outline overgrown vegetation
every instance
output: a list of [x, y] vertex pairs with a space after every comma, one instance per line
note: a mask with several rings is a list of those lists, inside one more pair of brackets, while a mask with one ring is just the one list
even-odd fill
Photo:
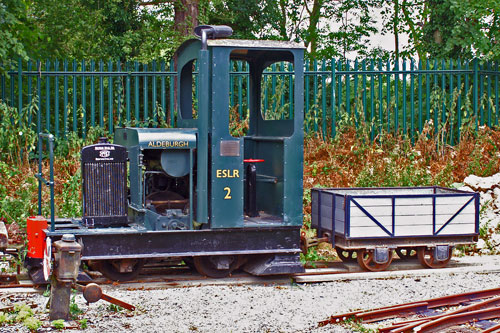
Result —
[[[40, 329], [44, 331], [51, 330], [50, 328], [57, 330], [64, 330], [67, 326], [65, 320], [61, 319], [50, 321], [48, 319], [48, 308], [35, 306], [37, 305], [17, 301], [12, 306], [4, 307], [0, 314], [0, 332], [3, 332], [2, 327], [7, 326], [13, 327], [14, 325], [18, 330], [20, 325], [25, 327], [32, 332], [38, 332]], [[76, 302], [76, 291], [74, 289], [70, 304], [70, 318], [76, 322], [78, 326], [71, 325], [73, 329], [78, 328], [83, 330], [88, 327], [87, 318], [81, 318], [85, 311], [79, 308]], [[47, 288], [47, 293], [50, 293], [49, 288]]]
[[[37, 214], [37, 205], [38, 181], [35, 176], [38, 171], [38, 153], [36, 147], [36, 134], [33, 129], [26, 125], [28, 117], [36, 112], [36, 103], [20, 112], [0, 102], [0, 172], [2, 176], [0, 180], [0, 217], [10, 223], [15, 222], [24, 227], [28, 216]], [[56, 140], [54, 173], [55, 189], [56, 215], [61, 217], [66, 216], [81, 216], [81, 201], [80, 186], [81, 182], [80, 157], [80, 150], [84, 145], [95, 143], [99, 137], [105, 135], [105, 130], [96, 127], [89, 130], [86, 140], [80, 139], [76, 133], [70, 133], [67, 137]], [[49, 165], [48, 159], [43, 159], [43, 174], [48, 179]], [[50, 201], [49, 192], [44, 185], [42, 200], [45, 204]], [[44, 204], [42, 214], [49, 215], [49, 205]], [[44, 148], [44, 157], [47, 152]]]
[[13, 310], [9, 312], [0, 312], [0, 326], [12, 324], [17, 323], [21, 323], [27, 328], [31, 331], [35, 331], [42, 326], [41, 321], [34, 317], [33, 311], [29, 306], [24, 303], [16, 303]]

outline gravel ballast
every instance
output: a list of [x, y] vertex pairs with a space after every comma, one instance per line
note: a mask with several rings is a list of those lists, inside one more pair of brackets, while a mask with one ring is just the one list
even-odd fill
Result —
[[[496, 272], [487, 273], [461, 272], [462, 273], [440, 274], [423, 277], [403, 277], [390, 279], [350, 280], [312, 284], [292, 284], [280, 285], [202, 286], [148, 290], [129, 290], [106, 285], [106, 293], [136, 306], [137, 310], [133, 312], [125, 311], [113, 312], [106, 302], [101, 301], [87, 306], [80, 294], [76, 298], [77, 305], [85, 312], [79, 317], [87, 319], [88, 328], [83, 332], [254, 332], [347, 332], [351, 330], [339, 325], [331, 325], [321, 328], [317, 327], [317, 322], [328, 319], [330, 315], [357, 309], [367, 309], [470, 291], [500, 287], [500, 275]], [[26, 299], [41, 304], [36, 310], [38, 318], [44, 319], [46, 315], [40, 313], [48, 299], [39, 294], [32, 294]], [[0, 327], [0, 332], [29, 331], [21, 326]]]

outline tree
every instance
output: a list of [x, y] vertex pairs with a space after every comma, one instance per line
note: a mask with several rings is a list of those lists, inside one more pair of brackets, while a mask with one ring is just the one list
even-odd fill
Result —
[[[395, 2], [391, 0], [387, 0], [384, 31], [393, 33], [397, 26], [399, 33], [408, 33], [410, 44], [401, 54], [405, 56], [411, 56], [418, 55], [419, 59], [424, 60], [429, 57], [434, 58], [468, 58], [477, 57], [491, 60], [500, 58], [500, 1], [494, 0], [399, 0], [402, 16], [398, 18], [390, 8]], [[394, 25], [396, 18], [400, 24]]]
[[176, 29], [184, 36], [188, 36], [192, 34], [194, 27], [198, 26], [199, 6], [199, 0], [179, 0], [174, 2], [175, 13], [174, 20]]
[[206, 9], [205, 16], [207, 24], [226, 25], [232, 27], [234, 38], [253, 39], [259, 38], [270, 39], [276, 39], [283, 38], [279, 32], [279, 21], [285, 17], [281, 16], [279, 4], [286, 1], [265, 0], [261, 1], [221, 0], [211, 0]]
[[496, 0], [433, 0], [429, 2], [430, 18], [428, 24], [424, 25], [423, 31], [426, 48], [431, 56], [435, 57], [458, 58], [460, 57], [465, 58], [478, 57], [490, 60], [495, 59], [500, 59], [500, 2]]
[[367, 54], [369, 49], [366, 39], [370, 34], [377, 31], [371, 11], [374, 7], [378, 6], [381, 0], [339, 0], [335, 1], [319, 0], [267, 0], [259, 2], [228, 0], [212, 0], [208, 9], [208, 24], [224, 24], [232, 26], [235, 31], [234, 35], [239, 38], [259, 38], [303, 41], [308, 50], [311, 57], [317, 57], [346, 56], [348, 52], [355, 51], [361, 54]]
[[26, 45], [30, 45], [37, 37], [38, 33], [28, 20], [28, 2], [23, 0], [3, 0], [0, 4], [0, 74], [8, 70], [10, 62], [20, 57], [25, 59], [29, 56], [26, 50]]
[[360, 56], [367, 56], [370, 52], [368, 37], [377, 32], [376, 22], [372, 12], [382, 4], [377, 0], [341, 0], [326, 8], [326, 15], [329, 19], [340, 23], [340, 28], [334, 32], [330, 30], [322, 41], [325, 46], [324, 51], [319, 53], [323, 56], [339, 56], [346, 59], [348, 52], [355, 52]]

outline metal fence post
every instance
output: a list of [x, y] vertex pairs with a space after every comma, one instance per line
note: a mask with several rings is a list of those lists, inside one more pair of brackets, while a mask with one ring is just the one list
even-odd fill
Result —
[[20, 57], [18, 60], [18, 107], [18, 113], [20, 114], [22, 113], [23, 105], [23, 89], [22, 87], [23, 73], [22, 66], [23, 68], [22, 60]]
[[478, 66], [478, 60], [476, 57], [473, 61], [473, 113], [475, 120], [475, 128], [477, 132], [479, 126], [478, 125], [478, 77], [479, 73]]

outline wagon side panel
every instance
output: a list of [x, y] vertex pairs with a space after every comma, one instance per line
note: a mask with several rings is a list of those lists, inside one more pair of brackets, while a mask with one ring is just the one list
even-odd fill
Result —
[[418, 194], [413, 196], [406, 195], [357, 197], [353, 196], [349, 202], [348, 230], [347, 234], [349, 238], [396, 237], [422, 237], [471, 235], [477, 233], [477, 211], [475, 201], [475, 194], [466, 195], [449, 193], [451, 194], [427, 195]]
[[472, 194], [467, 196], [445, 197], [436, 197], [436, 211], [435, 234], [438, 235], [450, 235], [473, 234], [476, 232], [476, 215], [475, 196]]
[[395, 201], [395, 237], [412, 236], [433, 236], [433, 197], [417, 197], [415, 198], [397, 198]]
[[317, 189], [312, 189], [311, 192], [311, 227], [315, 229], [318, 229], [319, 225], [319, 201], [320, 191], [316, 190]]
[[334, 193], [324, 190], [319, 190], [313, 189], [311, 195], [312, 199], [311, 210], [312, 220], [311, 227], [318, 229], [318, 237], [324, 232], [336, 233], [344, 235], [346, 230], [345, 225], [344, 195], [335, 195]]
[[352, 238], [357, 238], [386, 237], [390, 237], [393, 233], [392, 229], [393, 223], [392, 219], [393, 213], [392, 199], [384, 197], [378, 198], [372, 198], [352, 197], [349, 203], [349, 236]]

